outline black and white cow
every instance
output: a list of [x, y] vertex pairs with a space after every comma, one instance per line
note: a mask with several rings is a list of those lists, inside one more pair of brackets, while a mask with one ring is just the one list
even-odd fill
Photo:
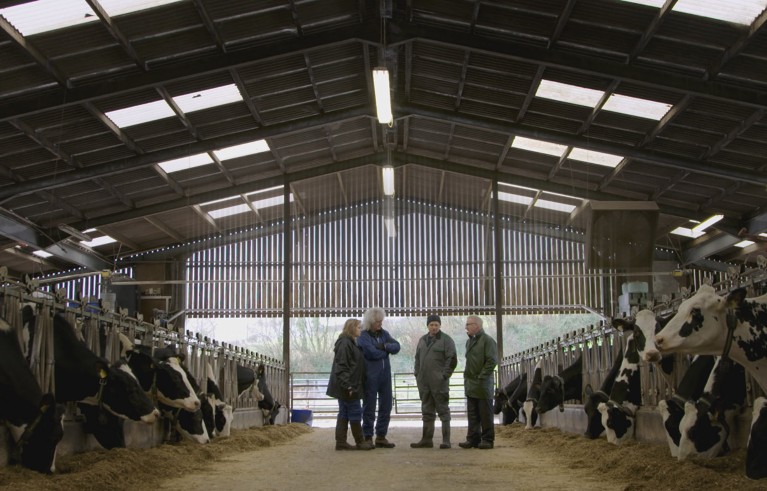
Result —
[[122, 355], [128, 363], [144, 391], [153, 398], [169, 407], [183, 409], [189, 411], [195, 411], [200, 408], [200, 400], [188, 379], [188, 374], [181, 366], [179, 359], [171, 356], [163, 360], [157, 358], [150, 354], [149, 347], [136, 346], [124, 335], [120, 333], [120, 340], [123, 348]]
[[729, 316], [734, 325], [731, 345], [728, 356], [743, 366], [754, 378], [763, 390], [767, 390], [767, 295], [752, 299], [747, 299], [745, 289], [735, 289], [726, 298], [716, 294], [714, 288], [708, 285], [702, 285], [695, 294], [681, 303], [676, 314], [656, 337], [656, 344], [663, 352], [676, 352], [690, 354], [704, 354], [719, 355], [723, 352], [728, 335], [727, 320]]
[[242, 397], [244, 393], [251, 392], [254, 398], [258, 401], [264, 400], [264, 395], [258, 390], [258, 378], [255, 370], [249, 367], [238, 364], [236, 365], [238, 392], [238, 397]]
[[231, 425], [233, 418], [233, 410], [232, 406], [226, 403], [223, 398], [212, 369], [211, 365], [207, 363], [206, 367], [207, 381], [206, 380], [207, 388], [201, 399], [202, 403], [203, 420], [205, 424], [208, 434], [211, 439], [215, 436], [228, 437], [231, 431]]
[[714, 355], [698, 355], [694, 359], [685, 373], [678, 386], [675, 393], [671, 398], [659, 401], [657, 408], [662, 418], [670, 452], [673, 457], [678, 457], [680, 438], [680, 424], [685, 413], [685, 404], [689, 401], [696, 401], [703, 393], [707, 381], [716, 361]]
[[727, 453], [729, 449], [727, 441], [736, 416], [742, 407], [746, 396], [745, 370], [743, 366], [730, 359], [718, 357], [709, 377], [702, 395], [696, 402], [689, 401], [685, 403], [685, 413], [679, 425], [680, 437], [678, 459], [681, 461], [693, 456], [711, 458]]
[[564, 401], [569, 400], [581, 400], [583, 391], [582, 386], [582, 382], [583, 360], [581, 355], [569, 366], [553, 376], [549, 375], [544, 376], [541, 387], [541, 391], [536, 409], [540, 415], [558, 406], [560, 411], [564, 411]]
[[0, 399], [0, 420], [4, 420], [12, 436], [11, 462], [19, 463], [25, 467], [44, 473], [51, 473], [55, 471], [55, 460], [57, 447], [63, 436], [62, 416], [63, 412], [56, 404], [53, 396], [49, 393], [43, 394], [27, 362], [19, 344], [18, 335], [4, 319], [0, 319]]
[[533, 372], [532, 382], [528, 388], [527, 397], [523, 405], [523, 410], [525, 415], [526, 423], [525, 429], [533, 429], [537, 423], [538, 415], [536, 407], [541, 393], [542, 377], [542, 365], [543, 359], [541, 358], [537, 363]]
[[609, 400], [597, 406], [600, 413], [609, 443], [619, 444], [633, 437], [635, 429], [635, 415], [638, 408], [641, 404], [641, 392], [639, 368], [640, 354], [637, 349], [633, 331], [627, 336], [625, 353], [618, 374], [611, 390]]
[[747, 449], [746, 462], [746, 476], [751, 479], [762, 479], [767, 478], [767, 399], [764, 397], [759, 397], [753, 402], [752, 416], [752, 420]]
[[[504, 387], [495, 390], [494, 399], [494, 414], [502, 413], [502, 418], [501, 425], [507, 425], [511, 424], [519, 417], [519, 412], [527, 396], [527, 373], [522, 373], [516, 377], [508, 384]], [[522, 386], [525, 390], [519, 390]]]
[[591, 439], [596, 439], [604, 433], [605, 429], [602, 423], [602, 419], [601, 414], [598, 409], [599, 403], [605, 403], [609, 400], [609, 396], [623, 360], [623, 349], [621, 348], [610, 370], [600, 386], [600, 389], [594, 392], [590, 384], [586, 384], [585, 391], [584, 410], [587, 415], [587, 427], [584, 435]]
[[70, 401], [93, 405], [108, 411], [116, 416], [149, 424], [154, 423], [159, 414], [153, 403], [142, 389], [128, 364], [119, 362], [110, 366], [107, 360], [98, 356], [88, 349], [82, 341], [78, 340], [72, 327], [63, 316], [56, 314], [53, 321], [56, 396], [58, 401], [65, 402]]
[[269, 424], [274, 425], [276, 417], [281, 406], [279, 402], [274, 399], [271, 393], [266, 380], [266, 366], [263, 364], [259, 364], [257, 371], [257, 387], [259, 391], [264, 397], [257, 403], [262, 412], [264, 417], [264, 425]]

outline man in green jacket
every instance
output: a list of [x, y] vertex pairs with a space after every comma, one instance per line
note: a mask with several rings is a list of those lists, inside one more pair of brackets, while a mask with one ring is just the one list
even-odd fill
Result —
[[466, 441], [459, 443], [460, 448], [467, 448], [493, 449], [494, 444], [494, 417], [493, 408], [494, 386], [494, 371], [497, 364], [497, 343], [483, 331], [483, 320], [476, 316], [468, 316], [465, 327], [469, 338], [466, 344], [466, 363], [464, 373], [464, 384], [467, 403], [467, 410], [468, 428]]
[[442, 442], [439, 448], [444, 449], [451, 449], [450, 434], [449, 381], [457, 364], [457, 357], [455, 344], [452, 338], [445, 333], [441, 332], [441, 319], [437, 314], [428, 315], [427, 322], [428, 333], [419, 339], [415, 356], [414, 373], [416, 377], [421, 403], [423, 426], [422, 438], [419, 442], [410, 444], [411, 448], [432, 448], [437, 413], [441, 421], [442, 435]]

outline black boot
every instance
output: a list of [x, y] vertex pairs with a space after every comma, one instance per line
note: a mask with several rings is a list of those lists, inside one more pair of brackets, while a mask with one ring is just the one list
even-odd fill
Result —
[[336, 440], [335, 450], [355, 450], [356, 448], [347, 442], [348, 428], [349, 423], [347, 419], [341, 418], [337, 418], [337, 422], [335, 434], [335, 442]]
[[350, 423], [352, 434], [356, 443], [356, 449], [361, 450], [371, 450], [375, 448], [375, 447], [372, 443], [365, 440], [362, 429], [360, 421], [355, 421]]
[[450, 435], [451, 433], [450, 422], [451, 421], [447, 420], [442, 422], [442, 438], [443, 440], [439, 448], [442, 449], [451, 449]]
[[433, 448], [433, 436], [435, 427], [435, 423], [432, 419], [431, 421], [424, 421], [423, 424], [422, 437], [419, 442], [410, 444], [411, 448]]

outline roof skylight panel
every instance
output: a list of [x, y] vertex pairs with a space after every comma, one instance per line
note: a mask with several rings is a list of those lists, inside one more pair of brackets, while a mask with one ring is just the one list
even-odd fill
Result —
[[604, 166], [614, 168], [624, 159], [624, 157], [606, 153], [574, 147], [569, 155], [569, 159], [581, 161]]
[[534, 96], [549, 99], [589, 107], [595, 107], [604, 95], [604, 91], [596, 90], [542, 79]]
[[116, 240], [110, 236], [106, 235], [105, 236], [97, 237], [90, 241], [81, 241], [81, 245], [82, 244], [91, 248], [116, 242]]
[[24, 36], [29, 36], [40, 33], [100, 20], [96, 14], [84, 0], [38, 0], [0, 9], [0, 14]]
[[222, 161], [244, 156], [264, 152], [271, 150], [265, 140], [258, 140], [255, 141], [220, 149], [213, 151], [214, 155], [220, 160]]
[[[767, 0], [731, 0], [724, 2], [721, 0], [679, 0], [671, 10], [678, 12], [743, 25], [751, 25], [756, 18], [767, 8]], [[665, 0], [622, 0], [629, 2], [659, 8], [663, 7]]]
[[156, 101], [116, 110], [104, 113], [106, 116], [116, 124], [119, 128], [123, 128], [147, 122], [175, 116], [177, 115], [170, 106], [163, 100]]
[[208, 153], [204, 153], [158, 163], [157, 165], [167, 173], [178, 172], [176, 171], [186, 170], [208, 164], [212, 164], [213, 160]]
[[498, 199], [504, 201], [519, 204], [525, 205], [529, 205], [533, 200], [533, 198], [528, 196], [524, 196], [516, 194], [503, 192], [499, 191], [498, 194]]
[[672, 106], [669, 104], [618, 94], [612, 94], [605, 103], [602, 108], [604, 110], [615, 112], [648, 119], [659, 120], [664, 116]]
[[174, 101], [184, 113], [190, 113], [196, 111], [243, 100], [242, 96], [235, 84], [231, 84], [173, 97]]
[[511, 147], [559, 157], [566, 151], [567, 146], [565, 145], [556, 144], [534, 139], [524, 138], [526, 137], [515, 136], [513, 141]]
[[208, 211], [208, 214], [214, 219], [224, 218], [225, 217], [252, 211], [249, 205], [245, 204], [240, 204], [234, 206]]
[[47, 258], [53, 256], [53, 254], [43, 250], [36, 250], [32, 252], [32, 254], [42, 258]]
[[98, 0], [104, 10], [111, 16], [116, 16], [139, 11], [146, 10], [164, 5], [178, 2], [182, 0]]
[[535, 201], [534, 207], [535, 207], [557, 211], [568, 213], [570, 213], [577, 207], [573, 205], [551, 201], [549, 200], [539, 199]]

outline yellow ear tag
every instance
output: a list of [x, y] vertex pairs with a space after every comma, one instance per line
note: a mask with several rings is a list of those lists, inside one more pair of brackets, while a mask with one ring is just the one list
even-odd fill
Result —
[[104, 369], [100, 369], [99, 374], [100, 378], [103, 379], [107, 377], [107, 373]]

